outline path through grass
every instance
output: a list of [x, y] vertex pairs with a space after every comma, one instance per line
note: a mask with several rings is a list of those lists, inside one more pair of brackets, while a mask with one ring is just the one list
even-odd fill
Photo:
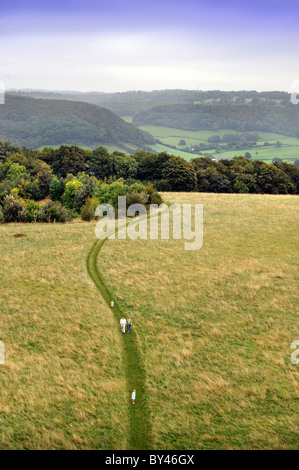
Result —
[[[146, 376], [138, 345], [138, 337], [133, 325], [130, 334], [122, 335], [124, 356], [123, 361], [126, 370], [128, 395], [136, 388], [136, 403], [134, 407], [130, 402], [129, 414], [130, 432], [128, 437], [129, 449], [151, 449], [151, 424], [149, 408], [147, 404], [146, 383]], [[106, 240], [97, 240], [93, 245], [87, 256], [87, 269], [90, 276], [99, 290], [102, 296], [110, 308], [112, 297], [111, 293], [107, 287], [99, 269], [97, 263], [98, 256], [103, 245]], [[117, 326], [120, 332], [120, 318], [124, 315], [119, 305], [115, 302], [114, 308], [112, 309]]]

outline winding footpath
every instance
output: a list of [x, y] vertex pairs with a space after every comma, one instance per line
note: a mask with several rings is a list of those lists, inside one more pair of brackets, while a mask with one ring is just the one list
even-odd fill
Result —
[[[97, 287], [108, 306], [113, 313], [123, 346], [123, 361], [126, 372], [129, 413], [129, 421], [130, 429], [128, 435], [128, 449], [145, 450], [152, 448], [152, 434], [150, 414], [147, 402], [146, 379], [146, 375], [138, 345], [138, 338], [134, 326], [130, 333], [124, 335], [121, 333], [119, 321], [122, 316], [125, 316], [117, 302], [115, 302], [113, 310], [111, 306], [112, 295], [105, 283], [101, 272], [98, 266], [98, 257], [103, 246], [107, 238], [103, 240], [96, 240], [89, 252], [86, 260], [87, 270], [91, 278]], [[137, 395], [136, 403], [133, 407], [130, 398], [133, 389], [136, 389]]]

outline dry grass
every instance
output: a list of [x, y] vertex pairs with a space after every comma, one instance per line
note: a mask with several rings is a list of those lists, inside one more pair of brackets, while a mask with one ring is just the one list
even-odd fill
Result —
[[204, 203], [204, 245], [200, 251], [184, 252], [184, 241], [108, 241], [102, 250], [100, 262], [108, 284], [125, 311], [131, 314], [134, 328], [138, 329], [148, 379], [149, 403], [152, 412], [155, 449], [296, 449], [299, 444], [297, 415], [298, 409], [298, 385], [299, 369], [290, 362], [291, 342], [298, 337], [298, 198], [290, 196], [194, 194], [169, 193], [163, 198], [174, 203]]
[[[112, 315], [87, 274], [85, 262], [87, 253], [94, 240], [94, 225], [84, 223], [61, 225], [0, 225], [0, 248], [2, 264], [1, 277], [1, 295], [0, 338], [6, 345], [6, 364], [0, 367], [0, 449], [102, 449], [127, 448], [126, 434], [128, 419], [125, 403], [128, 399], [126, 394], [125, 375], [120, 344]], [[23, 237], [14, 237], [18, 233], [22, 233]]]
[[[232, 195], [170, 193], [163, 196], [168, 202], [204, 203], [204, 246], [197, 252], [184, 251], [184, 241], [108, 241], [103, 247], [99, 261], [115, 299], [132, 318], [147, 375], [148, 404], [151, 412], [155, 449], [296, 449], [299, 444], [298, 428], [299, 368], [291, 364], [291, 342], [298, 338], [298, 198], [290, 196]], [[0, 338], [6, 345], [6, 364], [0, 367], [0, 449], [124, 449], [128, 447], [127, 436], [129, 424], [125, 370], [119, 331], [111, 313], [86, 272], [85, 259], [94, 239], [94, 224], [75, 223], [64, 225], [0, 225], [1, 261]]]

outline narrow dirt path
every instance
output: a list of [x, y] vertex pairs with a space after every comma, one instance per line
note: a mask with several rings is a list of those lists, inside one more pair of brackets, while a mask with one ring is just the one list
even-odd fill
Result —
[[[116, 326], [119, 332], [123, 346], [123, 363], [126, 371], [130, 428], [128, 434], [128, 449], [145, 450], [152, 448], [152, 438], [150, 413], [147, 402], [146, 379], [146, 375], [138, 345], [137, 333], [134, 324], [130, 334], [122, 335], [119, 323], [120, 319], [124, 314], [116, 301], [112, 310], [116, 322]], [[86, 261], [88, 273], [108, 305], [110, 307], [112, 296], [106, 285], [97, 263], [98, 256], [102, 247], [107, 239], [102, 240], [97, 240], [93, 245], [88, 254]], [[131, 399], [131, 392], [136, 388], [136, 404], [132, 406]]]

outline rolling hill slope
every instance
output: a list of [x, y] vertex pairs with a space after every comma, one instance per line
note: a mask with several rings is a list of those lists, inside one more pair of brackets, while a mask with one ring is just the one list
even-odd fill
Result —
[[149, 134], [138, 129], [126, 122], [109, 110], [87, 103], [58, 100], [36, 99], [10, 95], [6, 95], [5, 105], [1, 107], [0, 120], [0, 140], [10, 140], [15, 144], [37, 148], [41, 146], [50, 145], [68, 144], [86, 146], [94, 148], [100, 145], [117, 145], [124, 148], [132, 146], [143, 148], [155, 143], [154, 138]]
[[299, 107], [290, 105], [288, 106], [258, 105], [237, 105], [225, 104], [221, 105], [195, 104], [179, 105], [159, 106], [138, 114], [134, 117], [132, 123], [137, 126], [153, 125], [156, 126], [164, 126], [192, 131], [209, 130], [217, 132], [220, 129], [229, 129], [241, 132], [250, 132], [254, 131], [278, 133], [293, 137], [297, 135], [299, 128]]

